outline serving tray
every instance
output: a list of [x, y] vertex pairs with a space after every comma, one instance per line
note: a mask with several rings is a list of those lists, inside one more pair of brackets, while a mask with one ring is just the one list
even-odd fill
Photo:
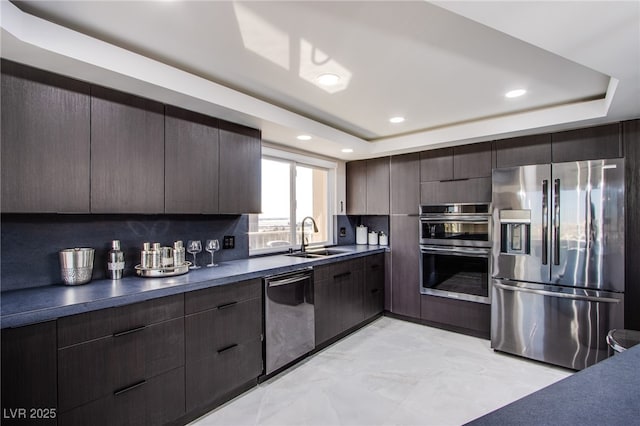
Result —
[[156, 277], [167, 277], [181, 275], [189, 272], [189, 266], [191, 266], [191, 262], [187, 261], [182, 265], [177, 267], [167, 268], [144, 268], [139, 264], [135, 266], [136, 272], [138, 276], [144, 277], [148, 277], [152, 278]]

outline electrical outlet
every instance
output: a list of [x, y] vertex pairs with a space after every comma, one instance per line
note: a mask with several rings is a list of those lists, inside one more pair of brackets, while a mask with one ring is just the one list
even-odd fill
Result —
[[235, 236], [224, 236], [223, 241], [223, 249], [234, 249], [235, 247]]

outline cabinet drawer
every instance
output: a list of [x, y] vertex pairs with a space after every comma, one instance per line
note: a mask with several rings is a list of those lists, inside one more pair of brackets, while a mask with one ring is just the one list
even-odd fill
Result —
[[260, 339], [255, 340], [234, 346], [216, 353], [212, 356], [186, 365], [186, 406], [188, 412], [206, 404], [217, 400], [242, 385], [257, 378], [263, 372], [262, 343]]
[[223, 306], [245, 300], [261, 297], [262, 292], [261, 283], [261, 279], [254, 279], [236, 283], [218, 286], [201, 290], [190, 292], [185, 295], [185, 313], [189, 314]]
[[163, 321], [184, 316], [184, 298], [181, 294], [118, 307], [65, 317], [58, 320], [58, 348], [62, 348], [83, 342], [103, 337], [115, 335]]
[[127, 388], [66, 412], [60, 413], [58, 420], [59, 426], [88, 425], [154, 425], [165, 424], [182, 416], [185, 412], [185, 394], [184, 367], [181, 367], [147, 380], [134, 383]]
[[353, 259], [320, 266], [314, 268], [314, 280], [317, 281], [331, 280], [345, 276], [353, 272], [361, 270], [364, 268], [364, 258]]
[[186, 349], [187, 363], [207, 357], [214, 356], [221, 351], [234, 345], [260, 339], [262, 331], [262, 297], [249, 300], [189, 315], [185, 319]]
[[58, 350], [59, 410], [62, 412], [102, 397], [139, 381], [153, 377], [184, 364], [184, 317], [153, 325], [137, 331], [117, 336], [110, 336]]

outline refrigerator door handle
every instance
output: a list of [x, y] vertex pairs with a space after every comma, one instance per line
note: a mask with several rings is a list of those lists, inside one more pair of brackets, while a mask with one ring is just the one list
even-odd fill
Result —
[[543, 219], [542, 226], [542, 264], [547, 266], [548, 262], [548, 202], [548, 180], [544, 179], [542, 185], [542, 215]]
[[525, 288], [526, 287], [519, 287], [502, 284], [494, 281], [493, 286], [503, 290], [528, 293], [539, 295], [583, 301], [611, 303], [618, 303], [621, 301], [615, 298], [580, 295], [557, 292], [545, 290]]
[[554, 179], [554, 206], [553, 243], [553, 261], [554, 265], [560, 265], [560, 179]]

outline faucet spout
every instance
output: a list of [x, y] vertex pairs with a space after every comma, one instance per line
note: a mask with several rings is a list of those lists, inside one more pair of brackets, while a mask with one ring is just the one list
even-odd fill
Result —
[[314, 233], [318, 233], [318, 228], [315, 221], [312, 217], [308, 216], [302, 220], [301, 225], [301, 252], [305, 252], [306, 251], [306, 247], [304, 234], [304, 230], [305, 222], [310, 219], [313, 226], [313, 229]]

